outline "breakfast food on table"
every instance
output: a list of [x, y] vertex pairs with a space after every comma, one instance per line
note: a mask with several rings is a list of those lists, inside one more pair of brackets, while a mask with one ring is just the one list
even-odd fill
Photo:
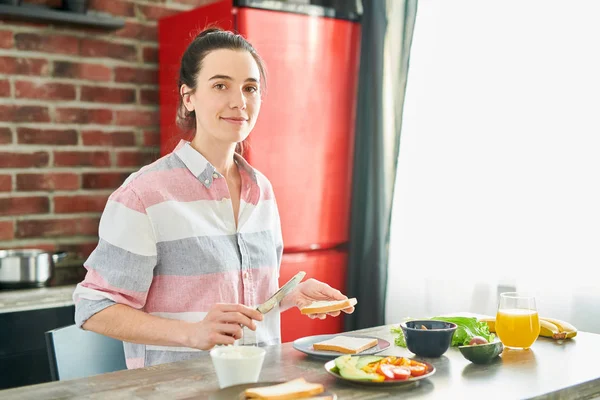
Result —
[[300, 309], [302, 314], [318, 314], [339, 311], [351, 307], [356, 306], [357, 302], [356, 298], [351, 298], [343, 300], [335, 301], [316, 301], [307, 306]]
[[[308, 382], [303, 378], [299, 378], [280, 384], [269, 386], [250, 388], [245, 390], [244, 394], [247, 399], [278, 400], [307, 399], [324, 392], [324, 386], [321, 384]], [[315, 398], [327, 399], [327, 396], [323, 397], [317, 397]]]
[[[458, 346], [468, 345], [471, 340], [474, 336], [480, 336], [484, 338], [489, 342], [493, 341], [495, 336], [488, 328], [488, 323], [481, 321], [474, 317], [450, 316], [429, 318], [429, 321], [443, 321], [456, 324], [457, 328], [452, 337], [451, 342], [451, 346], [457, 347]], [[407, 347], [406, 340], [404, 336], [404, 333], [400, 325], [393, 325], [391, 331], [395, 336], [394, 341], [397, 346], [403, 347]], [[427, 331], [433, 331], [435, 330], [427, 328]], [[422, 322], [421, 326], [426, 326]], [[418, 329], [417, 324], [414, 329]], [[423, 322], [428, 320], [419, 320]]]
[[541, 330], [540, 332], [540, 336], [551, 337], [554, 339], [566, 339], [575, 337], [577, 334], [577, 329], [572, 325], [567, 322], [552, 318], [540, 317]]
[[[577, 329], [568, 322], [552, 318], [541, 317], [539, 318], [540, 324], [540, 331], [539, 336], [551, 338], [557, 340], [573, 338], [577, 335]], [[479, 320], [487, 323], [491, 333], [496, 331], [496, 322], [495, 318], [483, 318]]]
[[[400, 324], [400, 326], [407, 349], [414, 354], [421, 357], [430, 357], [432, 358], [439, 357], [447, 351], [450, 346], [458, 328], [457, 324], [451, 322], [436, 320], [411, 320]], [[426, 326], [428, 329], [420, 329], [421, 326]]]
[[335, 337], [324, 341], [313, 344], [313, 349], [317, 350], [334, 351], [347, 354], [356, 354], [373, 347], [378, 344], [378, 340], [375, 338], [363, 338], [347, 336], [335, 336]]
[[503, 351], [504, 347], [503, 343], [499, 341], [488, 343], [474, 343], [470, 345], [460, 346], [458, 348], [462, 355], [468, 360], [476, 364], [486, 364], [490, 363], [496, 359]]
[[402, 381], [427, 374], [431, 372], [426, 364], [403, 357], [389, 356], [384, 357], [378, 356], [357, 356], [345, 355], [334, 359], [335, 365], [331, 372], [338, 374], [342, 377], [350, 380], [379, 382], [386, 381]]
[[473, 345], [477, 345], [488, 344], [489, 343], [487, 339], [483, 337], [479, 336], [475, 336], [469, 341], [469, 345], [471, 346]]

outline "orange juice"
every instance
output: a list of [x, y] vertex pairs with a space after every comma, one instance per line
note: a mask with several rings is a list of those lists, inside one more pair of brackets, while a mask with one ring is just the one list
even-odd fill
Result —
[[496, 332], [502, 343], [507, 347], [520, 348], [528, 348], [534, 343], [538, 336], [540, 331], [540, 324], [538, 314], [536, 310], [522, 309], [499, 309], [496, 318]]

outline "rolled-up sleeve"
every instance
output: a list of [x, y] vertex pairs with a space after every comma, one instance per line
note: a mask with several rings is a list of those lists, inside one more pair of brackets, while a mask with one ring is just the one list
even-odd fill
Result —
[[143, 309], [153, 277], [153, 271], [157, 262], [156, 240], [152, 224], [139, 197], [131, 187], [123, 186], [114, 192], [109, 198], [100, 220], [98, 245], [83, 265], [88, 270], [84, 280], [78, 284], [73, 294], [75, 306], [75, 323], [80, 327], [93, 315], [114, 304], [124, 304], [136, 309]]

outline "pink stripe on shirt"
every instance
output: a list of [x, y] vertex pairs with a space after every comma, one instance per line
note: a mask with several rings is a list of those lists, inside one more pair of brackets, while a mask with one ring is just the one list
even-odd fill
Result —
[[[145, 206], [148, 207], [167, 201], [188, 202], [202, 200], [213, 200], [220, 201], [224, 199], [230, 198], [228, 187], [224, 178], [213, 179], [209, 189], [204, 184], [199, 184], [198, 179], [186, 168], [175, 168], [177, 169], [152, 171], [146, 172], [134, 181], [134, 189], [139, 196], [144, 199]], [[156, 185], [160, 182], [160, 186]]]
[[146, 298], [146, 292], [136, 292], [112, 286], [99, 274], [95, 270], [84, 265], [87, 270], [86, 278], [81, 284], [82, 287], [98, 291], [110, 295], [113, 301], [138, 309], [142, 308]]
[[152, 287], [147, 299], [145, 307], [145, 312], [168, 312], [172, 313], [185, 312], [207, 312], [214, 303], [237, 303], [241, 300], [238, 294], [242, 288], [239, 271], [230, 271], [226, 272], [194, 276], [175, 276], [163, 275], [154, 277]]
[[110, 201], [118, 202], [119, 203], [130, 209], [141, 213], [146, 214], [146, 209], [139, 200], [138, 197], [130, 192], [132, 190], [128, 187], [124, 187], [122, 186], [115, 191], [109, 198]]

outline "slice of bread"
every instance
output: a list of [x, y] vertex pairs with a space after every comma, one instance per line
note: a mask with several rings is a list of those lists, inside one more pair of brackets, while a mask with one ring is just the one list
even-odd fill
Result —
[[244, 395], [249, 399], [276, 400], [289, 400], [294, 399], [309, 398], [320, 393], [324, 392], [324, 387], [322, 384], [306, 382], [305, 378], [298, 378], [293, 380], [280, 384], [270, 386], [251, 388], [245, 390]]
[[334, 351], [347, 354], [356, 354], [377, 345], [379, 341], [375, 338], [362, 338], [346, 336], [335, 336], [337, 337], [313, 344], [313, 350], [319, 350]]
[[302, 314], [312, 314], [325, 313], [337, 311], [345, 309], [351, 307], [356, 306], [357, 302], [356, 298], [351, 298], [343, 300], [335, 301], [316, 301], [309, 305], [300, 309]]

